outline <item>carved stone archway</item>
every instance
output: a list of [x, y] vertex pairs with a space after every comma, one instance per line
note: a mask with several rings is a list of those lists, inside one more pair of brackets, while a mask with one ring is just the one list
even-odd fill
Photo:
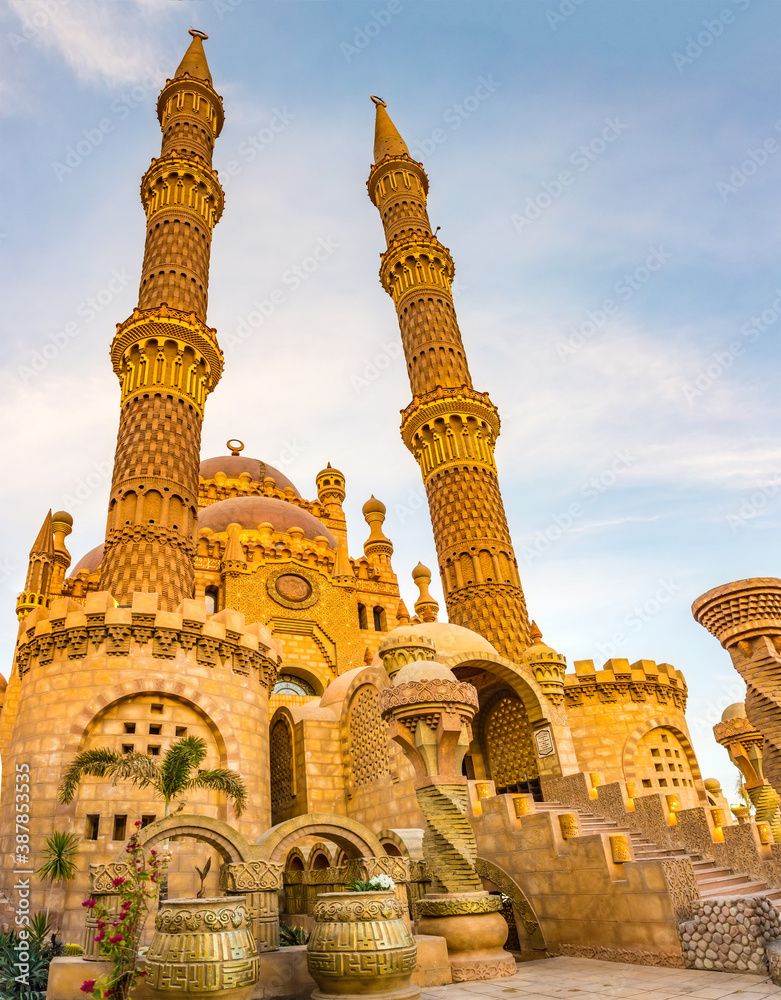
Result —
[[475, 862], [475, 868], [480, 877], [491, 882], [509, 898], [528, 936], [531, 947], [536, 950], [545, 950], [546, 945], [539, 921], [525, 893], [506, 871], [494, 863], [478, 857]]
[[310, 836], [325, 840], [330, 840], [352, 857], [359, 858], [377, 857], [384, 855], [383, 847], [376, 835], [363, 825], [350, 817], [333, 814], [309, 813], [286, 821], [273, 827], [260, 837], [256, 843], [257, 857], [275, 861], [282, 861], [290, 848], [302, 838]]
[[[166, 839], [190, 838], [206, 843], [217, 851], [225, 862], [235, 863], [253, 860], [259, 856], [257, 850], [237, 831], [228, 824], [220, 820], [197, 815], [177, 814], [154, 822], [143, 828], [139, 834], [139, 845], [145, 850]], [[118, 855], [116, 860], [119, 864], [125, 860], [124, 847]]]

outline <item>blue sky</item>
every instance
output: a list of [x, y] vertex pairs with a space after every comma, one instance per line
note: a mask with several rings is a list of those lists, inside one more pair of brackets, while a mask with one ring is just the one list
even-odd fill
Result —
[[[161, 139], [153, 108], [162, 82], [178, 65], [192, 25], [209, 32], [206, 51], [227, 118], [214, 158], [226, 189], [226, 208], [213, 242], [209, 318], [226, 350], [226, 373], [207, 406], [203, 455], [222, 454], [228, 437], [240, 436], [251, 453], [282, 469], [310, 497], [316, 472], [331, 460], [346, 476], [352, 554], [368, 534], [359, 509], [372, 492], [384, 500], [404, 595], [415, 600], [409, 573], [418, 560], [437, 565], [417, 467], [399, 440], [399, 411], [410, 399], [394, 311], [377, 278], [383, 230], [365, 189], [374, 138], [371, 94], [379, 94], [430, 178], [429, 215], [457, 261], [456, 305], [475, 387], [489, 391], [504, 421], [497, 451], [500, 479], [531, 614], [550, 643], [572, 660], [613, 656], [673, 662], [689, 683], [689, 721], [703, 770], [733, 789], [733, 770], [709, 733], [724, 706], [744, 696], [728, 656], [691, 618], [690, 601], [712, 586], [749, 576], [777, 576], [781, 493], [781, 446], [776, 380], [781, 314], [778, 225], [781, 128], [778, 61], [781, 8], [774, 0], [575, 0], [513, 2], [177, 0], [102, 2], [7, 0], [0, 6], [3, 344], [0, 392], [7, 472], [0, 483], [4, 660], [9, 664], [15, 629], [13, 602], [24, 581], [26, 556], [47, 508], [67, 508], [76, 520], [69, 544], [75, 560], [102, 539], [118, 413], [118, 390], [107, 356], [111, 336], [135, 305], [145, 232], [137, 185]], [[297, 289], [284, 275], [325, 243], [332, 250]], [[278, 287], [286, 300], [244, 340], [248, 317]]]

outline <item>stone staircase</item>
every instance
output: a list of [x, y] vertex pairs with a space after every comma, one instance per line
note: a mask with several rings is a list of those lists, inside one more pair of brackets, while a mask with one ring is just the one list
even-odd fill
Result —
[[764, 896], [781, 910], [781, 888], [771, 888], [765, 881], [754, 881], [748, 876], [735, 874], [728, 868], [720, 867], [717, 862], [704, 859], [699, 855], [690, 853], [682, 849], [662, 849], [641, 834], [619, 826], [615, 822], [573, 807], [554, 802], [535, 802], [536, 812], [561, 811], [577, 814], [581, 835], [601, 833], [621, 833], [630, 839], [635, 861], [663, 860], [676, 857], [690, 859], [701, 899], [731, 897]]

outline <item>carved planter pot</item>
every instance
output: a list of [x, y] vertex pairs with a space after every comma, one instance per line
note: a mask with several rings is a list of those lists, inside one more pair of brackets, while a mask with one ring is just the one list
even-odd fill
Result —
[[177, 996], [204, 995], [215, 1000], [244, 1000], [250, 996], [258, 977], [258, 953], [251, 929], [251, 918], [244, 895], [212, 898], [168, 900], [162, 903], [155, 921], [155, 932], [146, 957], [146, 968], [149, 974], [144, 984], [157, 994]]
[[321, 894], [314, 908], [315, 925], [307, 947], [308, 969], [319, 988], [312, 993], [312, 1000], [330, 1000], [335, 997], [347, 1000], [352, 997], [369, 995], [376, 1000], [419, 1000], [420, 990], [409, 982], [416, 965], [416, 946], [404, 918], [404, 908], [392, 891], [368, 892], [338, 892]]
[[416, 905], [418, 917], [417, 930], [419, 934], [445, 937], [453, 982], [490, 980], [513, 975], [516, 970], [515, 959], [502, 948], [508, 936], [507, 924], [501, 912], [501, 899], [484, 891], [447, 894], [426, 894]]

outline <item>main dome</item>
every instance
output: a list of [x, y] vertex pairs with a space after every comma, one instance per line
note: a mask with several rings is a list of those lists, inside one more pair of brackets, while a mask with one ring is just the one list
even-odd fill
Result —
[[230, 523], [236, 523], [247, 529], [256, 529], [260, 523], [271, 523], [277, 531], [287, 532], [293, 527], [300, 527], [303, 531], [304, 537], [313, 540], [319, 536], [326, 537], [330, 548], [336, 549], [337, 545], [336, 539], [326, 526], [313, 515], [291, 503], [276, 498], [257, 496], [244, 496], [225, 499], [210, 505], [199, 512], [198, 528], [209, 528], [216, 532], [224, 532]]
[[228, 479], [238, 479], [243, 473], [248, 473], [253, 481], [262, 482], [265, 478], [270, 477], [274, 479], [277, 487], [281, 490], [292, 488], [296, 496], [301, 495], [295, 485], [280, 471], [274, 467], [257, 459], [236, 454], [209, 458], [201, 461], [199, 468], [199, 476], [205, 480], [213, 480], [218, 472], [223, 472]]

